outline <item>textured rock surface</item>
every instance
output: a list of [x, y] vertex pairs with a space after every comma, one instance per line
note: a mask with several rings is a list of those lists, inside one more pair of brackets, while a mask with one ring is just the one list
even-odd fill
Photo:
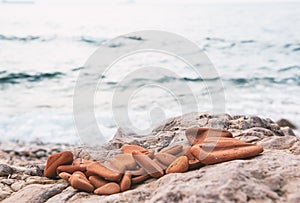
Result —
[[[152, 134], [145, 136], [138, 136], [120, 129], [112, 140], [104, 146], [88, 150], [78, 147], [59, 145], [46, 145], [36, 144], [26, 145], [18, 143], [0, 143], [0, 201], [9, 202], [128, 202], [296, 202], [300, 202], [300, 139], [294, 136], [292, 130], [288, 127], [281, 127], [269, 119], [263, 119], [256, 116], [237, 116], [223, 115], [213, 116], [207, 113], [192, 113], [183, 116], [169, 119], [153, 130]], [[158, 151], [164, 147], [187, 142], [184, 132], [189, 127], [210, 127], [226, 129], [232, 132], [235, 138], [247, 142], [258, 143], [266, 149], [263, 154], [252, 159], [238, 160], [203, 167], [197, 170], [179, 174], [168, 174], [157, 180], [151, 179], [131, 190], [110, 196], [99, 196], [76, 191], [63, 180], [52, 180], [42, 177], [47, 157], [51, 154], [64, 150], [72, 150], [77, 157], [87, 158], [100, 160], [120, 153], [120, 147], [125, 143], [138, 145]]]

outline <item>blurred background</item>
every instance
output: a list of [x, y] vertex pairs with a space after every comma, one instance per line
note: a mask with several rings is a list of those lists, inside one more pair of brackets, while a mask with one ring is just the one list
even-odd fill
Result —
[[[151, 29], [172, 32], [181, 35], [194, 42], [206, 53], [217, 70], [225, 88], [226, 112], [232, 114], [245, 114], [269, 117], [276, 121], [281, 118], [285, 118], [300, 126], [300, 36], [300, 1], [216, 0], [211, 1], [145, 0], [113, 1], [79, 0], [1, 0], [0, 5], [0, 140], [54, 142], [75, 144], [80, 142], [75, 129], [72, 108], [74, 88], [79, 73], [89, 56], [103, 43], [112, 38], [135, 31]], [[167, 97], [159, 95], [148, 106], [143, 99], [134, 101], [133, 117], [140, 125], [147, 124], [147, 110], [153, 105], [164, 105], [167, 101], [168, 117], [180, 115], [176, 104], [168, 103]], [[96, 116], [99, 126], [107, 139], [111, 139], [117, 128], [108, 107], [110, 103], [101, 97], [96, 104], [102, 109]], [[145, 64], [156, 64], [173, 65], [180, 69], [181, 65], [170, 59], [154, 55], [132, 58], [115, 67], [116, 75], [123, 66], [141, 66]], [[187, 78], [187, 83], [195, 87], [201, 98], [200, 111], [210, 111], [209, 99], [202, 80]], [[103, 85], [104, 91], [110, 92], [117, 83], [113, 78], [108, 78]], [[167, 78], [162, 78], [161, 83], [173, 82]]]

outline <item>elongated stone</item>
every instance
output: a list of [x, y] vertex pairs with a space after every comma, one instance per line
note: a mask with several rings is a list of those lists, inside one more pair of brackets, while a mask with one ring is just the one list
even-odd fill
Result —
[[116, 172], [111, 170], [102, 164], [98, 162], [94, 162], [90, 164], [89, 164], [86, 169], [88, 169], [86, 170], [92, 174], [95, 174], [107, 180], [114, 181], [119, 181], [121, 179], [122, 173]]
[[221, 150], [217, 150], [210, 152], [205, 151], [201, 146], [202, 145], [196, 145], [191, 148], [191, 151], [195, 158], [196, 158], [202, 163], [206, 165], [229, 161], [237, 159], [247, 158], [255, 156], [263, 152], [263, 148], [261, 146], [257, 145], [245, 146], [233, 148], [229, 148]]
[[137, 170], [129, 170], [125, 171], [127, 172], [133, 176], [138, 176], [143, 175], [147, 173], [144, 168], [141, 167]]
[[125, 173], [123, 176], [123, 177], [120, 183], [120, 189], [121, 191], [125, 191], [129, 189], [130, 189], [131, 185], [131, 175], [129, 173]]
[[137, 184], [142, 182], [152, 177], [148, 174], [143, 174], [145, 175], [142, 175], [135, 177], [132, 178], [131, 181], [132, 184]]
[[182, 151], [183, 147], [182, 145], [177, 145], [173, 146], [164, 148], [159, 152], [164, 153], [168, 153], [174, 155], [176, 155]]
[[177, 158], [166, 170], [166, 174], [173, 173], [182, 173], [187, 171], [189, 167], [188, 158], [185, 156], [181, 156]]
[[121, 148], [122, 152], [125, 154], [132, 154], [133, 151], [138, 151], [144, 154], [149, 152], [148, 151], [148, 150], [140, 146], [136, 145], [123, 145]]
[[168, 166], [175, 160], [176, 160], [177, 157], [171, 154], [167, 153], [161, 153], [161, 152], [157, 154], [156, 153], [155, 158], [163, 164]]
[[98, 176], [90, 176], [88, 179], [90, 183], [95, 187], [93, 188], [98, 188], [103, 186], [108, 183], [109, 183], [109, 182]]
[[73, 160], [73, 153], [70, 151], [65, 151], [55, 154], [52, 155], [48, 157], [46, 164], [46, 166], [44, 170], [44, 176], [50, 178], [55, 178], [57, 177], [57, 173], [56, 171], [59, 166], [63, 165], [67, 165], [72, 164]]
[[71, 185], [74, 189], [77, 189], [81, 191], [89, 192], [93, 192], [94, 190], [94, 186], [89, 182], [84, 174], [84, 173], [78, 171], [74, 173], [73, 173], [69, 179], [69, 181]]
[[137, 166], [137, 165], [133, 157], [132, 158], [132, 154], [119, 154], [114, 157], [117, 160], [126, 167], [127, 170], [135, 169]]
[[61, 165], [63, 166], [59, 166], [56, 171], [57, 171], [57, 174], [60, 174], [62, 172], [72, 173], [76, 171], [80, 171], [85, 172], [86, 170], [86, 166], [84, 165]]
[[78, 166], [82, 165], [86, 166], [94, 161], [84, 159], [82, 158], [78, 158], [74, 160], [73, 165]]
[[104, 162], [103, 163], [106, 167], [115, 172], [120, 173], [124, 173], [124, 172], [126, 168], [126, 166], [124, 165], [116, 159], [114, 158], [110, 158], [108, 159]]
[[164, 175], [164, 173], [163, 171], [158, 164], [157, 164], [151, 159], [146, 155], [145, 155], [138, 151], [133, 151], [132, 153], [133, 157], [135, 160], [140, 166], [140, 167], [144, 168], [147, 173], [151, 176], [155, 178], [158, 178]]
[[69, 181], [69, 180], [71, 176], [72, 175], [66, 172], [62, 172], [57, 175], [64, 180]]
[[227, 137], [231, 138], [232, 136], [231, 132], [225, 130], [210, 128], [190, 128], [185, 131], [185, 134], [188, 140], [191, 145], [200, 144], [204, 142], [208, 137]]
[[153, 159], [154, 162], [159, 165], [161, 169], [165, 170], [168, 166], [169, 165], [165, 165], [156, 159]]
[[115, 194], [120, 192], [120, 188], [119, 184], [113, 182], [109, 182], [111, 183], [108, 183], [101, 187], [97, 188], [94, 192], [94, 194], [101, 195], [108, 195]]

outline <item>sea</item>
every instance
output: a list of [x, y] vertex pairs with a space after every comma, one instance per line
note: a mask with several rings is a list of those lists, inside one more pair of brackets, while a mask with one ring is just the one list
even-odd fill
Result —
[[[116, 120], [112, 107], [112, 97], [119, 82], [117, 75], [126, 75], [134, 66], [134, 70], [152, 65], [178, 69], [178, 77], [157, 74], [155, 79], [158, 89], [154, 87], [141, 87], [145, 81], [152, 81], [152, 77], [132, 77], [126, 84], [128, 88], [137, 88], [129, 103], [125, 102], [118, 103], [119, 107], [127, 110], [132, 125], [142, 129], [150, 129], [164, 119], [184, 114], [176, 96], [164, 89], [179, 81], [189, 85], [197, 97], [198, 109], [192, 107], [188, 111], [210, 112], [212, 102], [206, 86], [213, 85], [215, 80], [221, 80], [225, 103], [224, 112], [234, 115], [256, 115], [276, 121], [284, 117], [300, 128], [300, 2], [278, 1], [201, 1], [118, 0], [114, 1], [76, 0], [7, 0], [0, 2], [0, 142], [9, 141], [80, 144], [81, 140], [74, 118], [73, 108], [75, 87], [79, 76], [90, 56], [102, 46], [119, 36], [144, 30], [157, 30], [175, 34], [183, 37], [196, 44], [207, 56], [218, 74], [217, 78], [208, 78], [190, 77], [186, 70], [186, 66], [176, 59], [159, 53], [147, 53], [125, 58], [122, 62], [111, 67], [112, 72], [100, 85], [100, 93], [95, 102], [95, 117], [100, 131], [106, 141], [112, 138], [120, 125]], [[180, 97], [189, 99], [190, 91], [182, 91]], [[115, 47], [128, 45], [122, 40]], [[140, 40], [139, 36], [133, 36], [133, 40]], [[153, 111], [157, 117], [152, 118]]]

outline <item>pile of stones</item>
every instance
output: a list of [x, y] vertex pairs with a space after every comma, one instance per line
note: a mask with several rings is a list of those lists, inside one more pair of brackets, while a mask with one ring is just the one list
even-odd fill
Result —
[[44, 172], [44, 176], [52, 179], [61, 178], [69, 182], [72, 187], [79, 190], [100, 195], [110, 195], [128, 190], [134, 185], [141, 183], [150, 178], [159, 178], [166, 174], [175, 173], [182, 173], [190, 170], [194, 170], [206, 165], [215, 164], [232, 160], [248, 158], [258, 155], [263, 152], [263, 148], [257, 144], [248, 143], [235, 139], [230, 131], [210, 128], [192, 128], [185, 131], [186, 137], [190, 145], [180, 144], [162, 149], [158, 152], [152, 151], [137, 145], [123, 145], [121, 149], [123, 153], [114, 156], [105, 160], [88, 160], [80, 158], [74, 159], [73, 153], [69, 151], [65, 151], [51, 155], [48, 158]]

